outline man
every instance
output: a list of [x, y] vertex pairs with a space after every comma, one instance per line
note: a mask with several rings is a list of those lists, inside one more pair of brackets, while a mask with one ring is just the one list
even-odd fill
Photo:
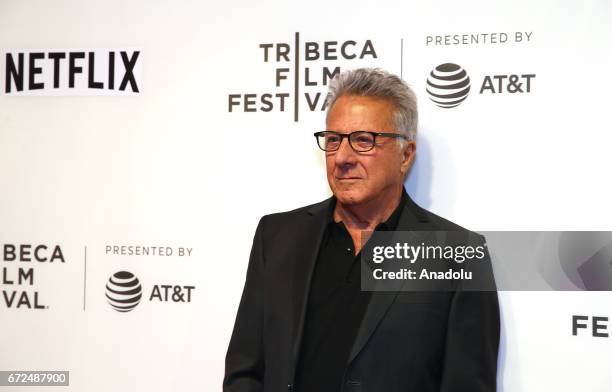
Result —
[[404, 191], [403, 183], [415, 157], [417, 119], [416, 98], [408, 86], [397, 77], [379, 69], [359, 69], [341, 73], [332, 81], [328, 98], [327, 131], [315, 133], [319, 147], [326, 152], [327, 179], [334, 196], [326, 201], [289, 212], [263, 216], [256, 231], [244, 289], [226, 359], [226, 370], [223, 386], [226, 392], [276, 391], [299, 392], [356, 391], [393, 392], [398, 391], [491, 392], [496, 390], [496, 367], [499, 337], [499, 311], [496, 292], [438, 292], [388, 293], [360, 291], [359, 253], [363, 246], [362, 232], [384, 231], [465, 230], [417, 206]]

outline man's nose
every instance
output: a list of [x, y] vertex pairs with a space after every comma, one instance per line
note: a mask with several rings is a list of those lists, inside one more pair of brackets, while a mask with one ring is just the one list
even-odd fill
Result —
[[350, 145], [348, 137], [343, 138], [337, 151], [335, 156], [336, 164], [343, 165], [352, 164], [356, 162], [356, 153]]

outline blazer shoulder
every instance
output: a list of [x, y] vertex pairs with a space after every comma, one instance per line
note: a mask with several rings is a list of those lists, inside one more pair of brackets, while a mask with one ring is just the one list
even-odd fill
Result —
[[435, 228], [438, 230], [455, 231], [469, 231], [469, 230], [449, 220], [431, 212], [427, 210], [423, 209]]
[[266, 226], [281, 226], [298, 221], [304, 217], [311, 215], [324, 214], [332, 201], [332, 197], [320, 202], [297, 208], [292, 210], [281, 212], [267, 214], [261, 218], [266, 220]]
[[409, 199], [409, 207], [418, 217], [420, 221], [429, 222], [434, 230], [449, 231], [464, 231], [466, 232], [471, 231], [453, 222], [419, 206], [413, 200]]
[[463, 227], [451, 221], [433, 213], [415, 204], [416, 208], [420, 210], [416, 214], [421, 216], [427, 222], [432, 231], [437, 231], [454, 232], [455, 234], [450, 237], [457, 241], [466, 244], [480, 244], [486, 241], [485, 237], [481, 234]]

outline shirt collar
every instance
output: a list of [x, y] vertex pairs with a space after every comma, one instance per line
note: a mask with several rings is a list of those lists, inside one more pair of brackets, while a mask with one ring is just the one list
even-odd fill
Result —
[[[377, 226], [375, 230], [382, 231], [391, 231], [396, 230], [402, 213], [405, 206], [408, 202], [409, 198], [405, 188], [402, 187], [402, 193], [399, 204], [394, 211], [386, 221], [381, 223]], [[333, 197], [329, 207], [328, 214], [327, 223], [332, 224], [336, 223], [338, 224], [342, 224], [342, 222], [335, 222], [333, 215], [337, 200], [335, 197]]]

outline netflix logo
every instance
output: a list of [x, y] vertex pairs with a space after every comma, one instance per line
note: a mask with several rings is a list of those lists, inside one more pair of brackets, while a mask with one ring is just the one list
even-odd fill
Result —
[[1, 53], [4, 64], [4, 81], [3, 92], [7, 95], [28, 95], [49, 96], [80, 95], [139, 95], [142, 76], [141, 51], [132, 49], [81, 49], [77, 50], [14, 50]]

